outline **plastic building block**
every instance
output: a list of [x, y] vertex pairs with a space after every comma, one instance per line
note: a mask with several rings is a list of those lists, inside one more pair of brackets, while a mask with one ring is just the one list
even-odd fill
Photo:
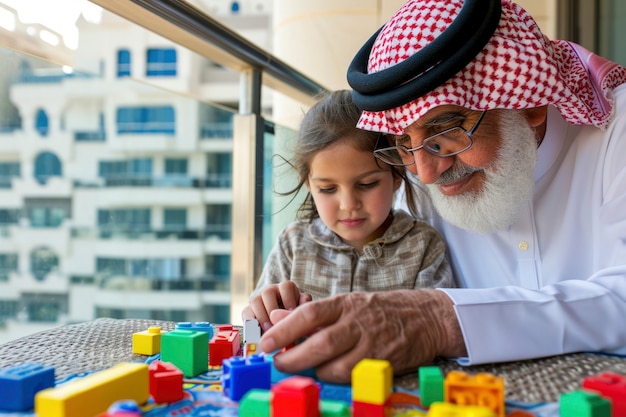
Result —
[[505, 417], [504, 386], [504, 379], [488, 373], [479, 373], [473, 376], [461, 371], [450, 371], [444, 381], [444, 396], [445, 402], [460, 405], [474, 405], [487, 407], [494, 411], [498, 417]]
[[27, 411], [33, 409], [34, 405], [34, 398], [36, 393], [44, 389], [54, 387], [55, 383], [55, 379], [54, 368], [35, 363], [24, 363], [10, 368], [0, 369], [0, 410], [9, 411]]
[[612, 413], [613, 417], [626, 417], [626, 376], [610, 372], [603, 372], [599, 374], [587, 377], [582, 380], [582, 387], [586, 390], [591, 390], [600, 394], [601, 396], [611, 400], [612, 406]]
[[[274, 358], [275, 354], [265, 355], [267, 361], [271, 362], [271, 380], [272, 384], [278, 383], [280, 381], [289, 377], [298, 375], [299, 376], [303, 376], [313, 378], [315, 378], [316, 374], [314, 368], [308, 368], [294, 374], [290, 373], [285, 373], [277, 370], [274, 365]], [[277, 351], [276, 354], [281, 353]]]
[[132, 334], [132, 353], [151, 356], [161, 352], [161, 335], [167, 332], [166, 331], [162, 331], [160, 327], [150, 327], [145, 331], [139, 332]]
[[319, 388], [312, 378], [297, 376], [293, 376], [277, 383], [271, 389], [272, 394], [271, 399], [271, 403], [272, 417], [320, 417], [319, 392]]
[[344, 402], [350, 404], [352, 401], [352, 390], [351, 386], [347, 385], [333, 384], [323, 382], [319, 382], [320, 388], [320, 398], [323, 400], [328, 400]]
[[435, 402], [444, 402], [444, 377], [441, 369], [437, 366], [423, 366], [418, 369], [419, 387], [419, 393], [421, 404], [426, 407], [428, 407]]
[[271, 393], [269, 390], [253, 389], [245, 394], [239, 403], [238, 412], [239, 417], [270, 417], [270, 409]]
[[183, 372], [184, 377], [193, 377], [205, 372], [208, 370], [208, 333], [200, 331], [178, 330], [174, 330], [162, 335], [161, 346], [161, 361], [171, 363]]
[[214, 336], [214, 330], [212, 324], [209, 322], [180, 322], [176, 324], [175, 329], [180, 330], [186, 330], [203, 331], [208, 333], [209, 340]]
[[159, 361], [155, 361], [149, 364], [149, 391], [155, 403], [168, 403], [180, 400], [184, 397], [183, 382], [183, 373], [171, 363], [166, 363]]
[[149, 399], [149, 374], [148, 365], [143, 363], [132, 363], [128, 362], [119, 364], [103, 371], [92, 374], [82, 378], [77, 378], [56, 387], [43, 390], [35, 394], [35, 414], [39, 417], [78, 417], [93, 416], [105, 412], [112, 403], [121, 400], [133, 400], [142, 405]]
[[209, 362], [209, 366], [221, 366], [223, 360], [237, 355], [240, 348], [240, 336], [238, 330], [234, 329], [232, 325], [220, 325], [217, 332], [209, 342], [209, 351], [210, 349]]
[[452, 404], [443, 402], [435, 402], [431, 404], [428, 415], [430, 417], [496, 417], [496, 413], [488, 407], [473, 405], [464, 405], [466, 406]]
[[393, 382], [393, 370], [389, 361], [376, 359], [363, 359], [353, 368], [351, 377], [352, 381], [352, 400], [369, 404], [384, 405], [387, 401], [391, 393]]
[[352, 401], [352, 417], [393, 417], [393, 410], [388, 402], [384, 404], [377, 404], [369, 403], [358, 401]]
[[569, 393], [561, 394], [559, 401], [559, 413], [560, 417], [611, 417], [611, 401], [602, 397], [596, 393], [578, 390]]
[[252, 389], [264, 389], [269, 390], [271, 386], [271, 363], [264, 360], [264, 356], [258, 355], [252, 355], [246, 358], [236, 356], [226, 359], [222, 363], [223, 368], [222, 379], [223, 392], [234, 401], [239, 401], [245, 393]]
[[344, 402], [340, 401], [330, 400], [320, 400], [320, 411], [321, 417], [351, 417], [351, 409], [349, 403]]
[[258, 348], [258, 344], [260, 340], [261, 334], [261, 329], [258, 320], [254, 319], [244, 321], [243, 332], [244, 345], [243, 352], [244, 358], [252, 354], [257, 353]]

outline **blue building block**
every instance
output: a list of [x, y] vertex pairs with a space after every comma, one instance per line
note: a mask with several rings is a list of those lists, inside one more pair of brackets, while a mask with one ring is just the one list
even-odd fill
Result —
[[55, 383], [55, 379], [54, 368], [35, 363], [26, 363], [16, 366], [0, 370], [0, 410], [11, 411], [27, 411], [34, 408], [34, 397], [36, 393], [44, 389], [54, 387]]
[[185, 330], [200, 331], [207, 332], [209, 340], [214, 336], [214, 330], [212, 324], [209, 322], [178, 322], [175, 327], [178, 330]]
[[320, 399], [327, 400], [337, 401], [352, 404], [352, 389], [350, 385], [330, 384], [331, 383], [320, 382]]
[[223, 392], [234, 401], [239, 401], [246, 393], [252, 389], [262, 389], [269, 390], [271, 387], [271, 363], [265, 360], [264, 356], [256, 354], [245, 358], [235, 356], [224, 360], [222, 363], [223, 368], [222, 381]]
[[304, 376], [316, 379], [316, 374], [314, 368], [307, 368], [300, 372], [293, 374], [289, 373], [285, 373], [277, 370], [274, 365], [273, 360], [274, 356], [278, 353], [278, 351], [271, 354], [265, 356], [267, 360], [271, 363], [271, 383], [273, 384], [277, 383], [282, 380], [295, 375]]

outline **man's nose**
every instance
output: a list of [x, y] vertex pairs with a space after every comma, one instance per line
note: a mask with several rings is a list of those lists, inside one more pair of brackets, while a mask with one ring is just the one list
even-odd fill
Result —
[[431, 184], [438, 180], [441, 174], [448, 169], [454, 164], [454, 160], [456, 156], [442, 158], [431, 154], [423, 149], [421, 149], [412, 153], [415, 160], [415, 164], [408, 167], [410, 170], [417, 175], [420, 181], [425, 184]]

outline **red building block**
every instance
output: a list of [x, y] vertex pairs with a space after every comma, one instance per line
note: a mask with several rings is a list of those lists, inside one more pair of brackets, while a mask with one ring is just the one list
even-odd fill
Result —
[[352, 417], [391, 417], [394, 415], [394, 411], [391, 405], [389, 400], [384, 404], [374, 404], [357, 401], [352, 401]]
[[320, 390], [318, 386], [312, 378], [300, 376], [292, 376], [281, 381], [274, 385], [271, 389], [272, 394], [271, 399], [271, 417], [320, 417]]
[[586, 390], [590, 390], [599, 393], [604, 397], [610, 399], [612, 404], [612, 417], [626, 417], [626, 376], [610, 372], [602, 372], [602, 373], [584, 378], [582, 381], [582, 387]]
[[238, 330], [234, 329], [232, 325], [221, 325], [218, 327], [218, 331], [209, 342], [209, 366], [222, 366], [222, 361], [238, 354], [240, 347], [240, 336]]
[[183, 384], [183, 372], [170, 363], [166, 363], [159, 361], [154, 361], [149, 366], [149, 391], [155, 403], [168, 403], [180, 400], [184, 397]]

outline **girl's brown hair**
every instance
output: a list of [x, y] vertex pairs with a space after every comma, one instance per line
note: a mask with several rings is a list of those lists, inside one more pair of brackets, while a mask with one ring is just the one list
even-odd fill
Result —
[[[356, 127], [362, 111], [352, 101], [351, 90], [339, 90], [326, 94], [308, 110], [301, 123], [293, 157], [288, 163], [297, 171], [299, 180], [296, 186], [280, 195], [295, 195], [303, 188], [310, 173], [310, 162], [316, 153], [339, 140], [347, 140], [358, 150], [372, 152], [372, 158], [375, 158], [373, 153], [377, 144], [379, 133], [363, 130]], [[407, 205], [414, 217], [417, 213], [415, 191], [404, 167], [389, 166], [393, 176], [403, 178]], [[311, 195], [308, 191], [306, 196], [297, 213], [297, 219], [302, 220], [311, 220], [320, 216]], [[385, 163], [376, 159], [376, 163], [380, 166]]]

